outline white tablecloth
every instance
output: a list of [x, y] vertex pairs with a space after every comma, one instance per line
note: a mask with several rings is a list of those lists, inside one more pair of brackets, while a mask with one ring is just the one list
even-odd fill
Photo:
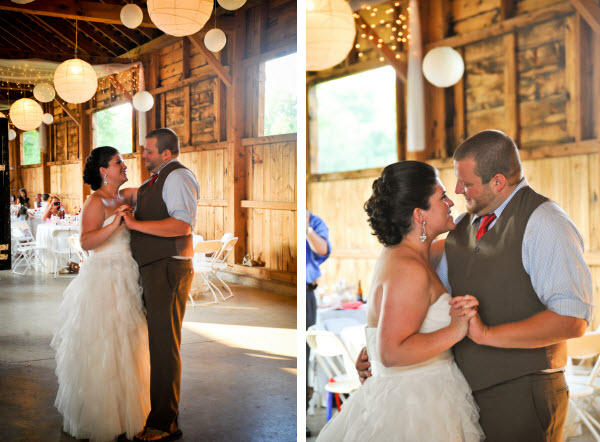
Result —
[[[55, 272], [54, 257], [54, 251], [52, 248], [52, 236], [53, 232], [59, 230], [68, 232], [69, 236], [80, 234], [80, 226], [76, 226], [72, 225], [68, 226], [57, 225], [49, 223], [40, 223], [37, 228], [36, 243], [39, 247], [43, 248], [39, 253], [40, 258], [44, 264], [46, 271], [53, 273]], [[62, 255], [58, 263], [59, 269], [68, 265], [68, 255]], [[74, 262], [80, 261], [74, 249], [71, 249], [71, 255]]]

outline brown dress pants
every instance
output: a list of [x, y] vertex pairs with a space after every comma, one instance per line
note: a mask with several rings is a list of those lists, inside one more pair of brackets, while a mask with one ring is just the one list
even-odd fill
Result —
[[151, 371], [150, 382], [151, 410], [146, 422], [146, 426], [170, 433], [178, 429], [177, 421], [180, 392], [181, 370], [180, 348], [181, 340], [181, 328], [188, 296], [194, 274], [192, 261], [167, 258], [139, 267], [143, 289], [143, 296], [147, 312]]
[[555, 442], [562, 441], [562, 433], [568, 407], [568, 389], [563, 372], [558, 373], [526, 375], [516, 379], [481, 390], [473, 392], [474, 397], [480, 408], [480, 422], [486, 437], [486, 442]]

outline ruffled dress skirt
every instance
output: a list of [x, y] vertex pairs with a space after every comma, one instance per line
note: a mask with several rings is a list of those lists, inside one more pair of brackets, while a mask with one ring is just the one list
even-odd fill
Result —
[[129, 233], [123, 226], [117, 230], [120, 234], [85, 262], [78, 275], [65, 290], [63, 300], [59, 308], [59, 326], [50, 345], [56, 352], [56, 373], [59, 385], [55, 405], [64, 418], [63, 425], [64, 431], [77, 438], [84, 438], [100, 442], [111, 441], [124, 432], [130, 440], [143, 427], [150, 408], [149, 385], [149, 357], [147, 327], [142, 301], [138, 267], [131, 255], [129, 247]]

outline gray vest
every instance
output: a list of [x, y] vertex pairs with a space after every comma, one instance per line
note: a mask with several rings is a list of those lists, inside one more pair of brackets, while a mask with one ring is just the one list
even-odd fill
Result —
[[[193, 234], [175, 237], [162, 237], [148, 234], [137, 231], [131, 231], [131, 248], [133, 256], [140, 267], [162, 259], [173, 256], [193, 256]], [[185, 168], [180, 162], [172, 162], [163, 167], [153, 185], [145, 184], [138, 189], [136, 208], [134, 214], [136, 219], [142, 221], [161, 220], [169, 217], [166, 205], [162, 197], [162, 191], [167, 177], [174, 169]]]
[[[519, 190], [507, 205], [494, 225], [480, 240], [476, 242], [477, 221], [471, 225], [472, 215], [464, 217], [447, 237], [445, 248], [448, 262], [449, 280], [453, 296], [469, 294], [480, 300], [479, 312], [484, 324], [491, 326], [523, 320], [547, 309], [539, 299], [522, 264], [522, 245], [525, 229], [533, 211], [548, 199], [525, 186]], [[566, 365], [566, 342], [542, 348], [526, 349], [509, 349], [478, 345], [466, 338], [454, 346], [455, 359], [474, 392], [524, 375]]]

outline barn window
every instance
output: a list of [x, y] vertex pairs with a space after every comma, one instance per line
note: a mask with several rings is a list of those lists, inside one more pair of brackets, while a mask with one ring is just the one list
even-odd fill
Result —
[[315, 93], [317, 105], [317, 146], [318, 160], [315, 172], [324, 173], [383, 167], [398, 160], [397, 148], [396, 77], [393, 67], [387, 66], [317, 84]]
[[132, 153], [133, 133], [132, 107], [130, 103], [126, 103], [96, 112], [93, 116], [93, 129], [94, 147], [104, 146], [108, 145], [116, 148], [121, 154]]
[[23, 160], [22, 164], [25, 165], [39, 164], [41, 162], [40, 143], [40, 134], [37, 130], [33, 130], [28, 132], [23, 133]]
[[264, 136], [292, 133], [297, 133], [297, 53], [284, 56], [266, 61], [264, 65], [265, 78], [264, 91]]

